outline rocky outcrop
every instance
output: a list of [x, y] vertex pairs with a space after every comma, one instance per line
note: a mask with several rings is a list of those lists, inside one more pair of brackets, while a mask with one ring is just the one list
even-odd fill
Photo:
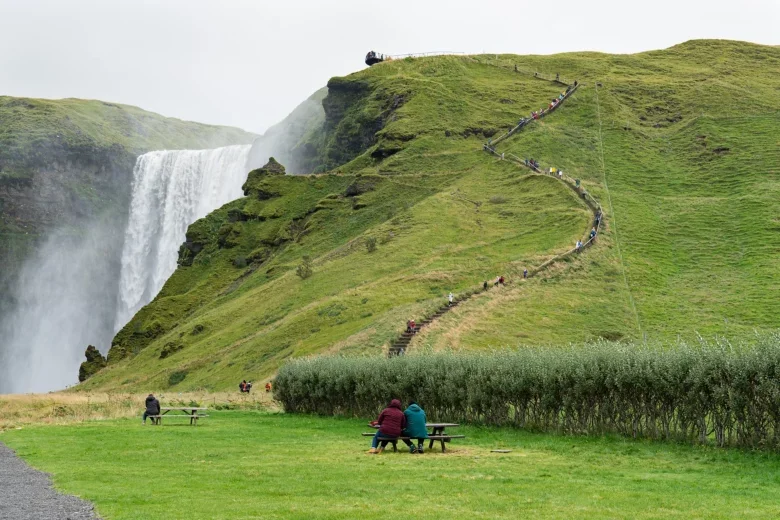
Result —
[[107, 365], [107, 359], [101, 354], [97, 348], [92, 345], [89, 345], [85, 352], [86, 361], [81, 363], [79, 370], [79, 381], [83, 382], [103, 368]]
[[[408, 92], [389, 92], [384, 89], [379, 89], [370, 81], [348, 77], [335, 77], [328, 82], [328, 94], [322, 101], [325, 117], [322, 125], [305, 137], [294, 150], [302, 172], [324, 172], [346, 164], [378, 145], [371, 155], [374, 160], [381, 160], [403, 150], [403, 139], [387, 137], [384, 141], [380, 137], [380, 132], [412, 95]], [[414, 136], [406, 136], [407, 141]]]

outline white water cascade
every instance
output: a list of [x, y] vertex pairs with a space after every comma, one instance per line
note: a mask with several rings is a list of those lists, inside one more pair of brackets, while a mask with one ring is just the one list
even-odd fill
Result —
[[135, 165], [129, 216], [121, 259], [121, 269], [116, 316], [114, 325], [115, 331], [121, 329], [137, 311], [155, 297], [176, 268], [179, 248], [184, 241], [187, 228], [193, 222], [225, 204], [242, 196], [242, 186], [248, 173], [246, 163], [251, 146], [230, 146], [207, 150], [154, 151], [140, 156]]

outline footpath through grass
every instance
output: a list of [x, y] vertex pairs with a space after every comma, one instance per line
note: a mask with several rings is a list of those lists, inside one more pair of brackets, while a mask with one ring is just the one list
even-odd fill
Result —
[[[34, 467], [53, 473], [57, 489], [93, 501], [104, 519], [281, 518], [442, 518], [776, 518], [780, 515], [780, 460], [776, 455], [638, 442], [616, 439], [557, 437], [505, 429], [461, 428], [467, 439], [451, 443], [451, 453], [442, 454], [436, 449], [421, 456], [404, 452], [367, 456], [368, 440], [360, 437], [366, 421], [252, 412], [214, 412], [198, 427], [167, 425], [162, 427], [142, 426], [140, 420], [128, 419], [63, 426], [41, 426], [3, 432], [0, 438]], [[510, 454], [490, 453], [495, 448], [512, 449]]]

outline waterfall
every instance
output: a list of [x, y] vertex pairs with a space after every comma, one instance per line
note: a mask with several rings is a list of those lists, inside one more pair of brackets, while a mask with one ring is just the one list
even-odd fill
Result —
[[153, 299], [176, 268], [179, 248], [184, 241], [187, 228], [193, 222], [225, 204], [243, 195], [241, 188], [247, 176], [246, 162], [251, 146], [230, 146], [209, 150], [156, 151], [139, 156], [135, 165], [130, 210], [122, 254], [117, 310], [114, 326], [116, 332], [127, 323], [138, 310]]
[[137, 310], [152, 300], [175, 269], [179, 248], [191, 223], [228, 202], [240, 197], [247, 172], [246, 164], [250, 146], [230, 146], [208, 150], [158, 151], [138, 156], [134, 170], [129, 216], [120, 207], [99, 217], [83, 228], [64, 227], [51, 233], [34, 256], [27, 261], [13, 291], [15, 306], [0, 322], [0, 393], [41, 392], [60, 389], [77, 381], [78, 369], [87, 346], [91, 344], [106, 352], [115, 333], [130, 320]]

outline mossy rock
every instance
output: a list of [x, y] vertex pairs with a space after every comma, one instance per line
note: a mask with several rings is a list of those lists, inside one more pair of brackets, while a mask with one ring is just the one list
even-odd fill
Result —
[[185, 345], [180, 342], [167, 342], [164, 346], [160, 353], [159, 358], [164, 359], [177, 352], [183, 349]]
[[86, 361], [81, 363], [79, 370], [79, 381], [81, 382], [85, 381], [107, 365], [107, 360], [99, 351], [96, 347], [89, 345], [85, 352]]
[[239, 243], [241, 232], [241, 227], [239, 223], [229, 223], [229, 222], [222, 225], [219, 229], [217, 243], [222, 248], [231, 248], [239, 245]]

